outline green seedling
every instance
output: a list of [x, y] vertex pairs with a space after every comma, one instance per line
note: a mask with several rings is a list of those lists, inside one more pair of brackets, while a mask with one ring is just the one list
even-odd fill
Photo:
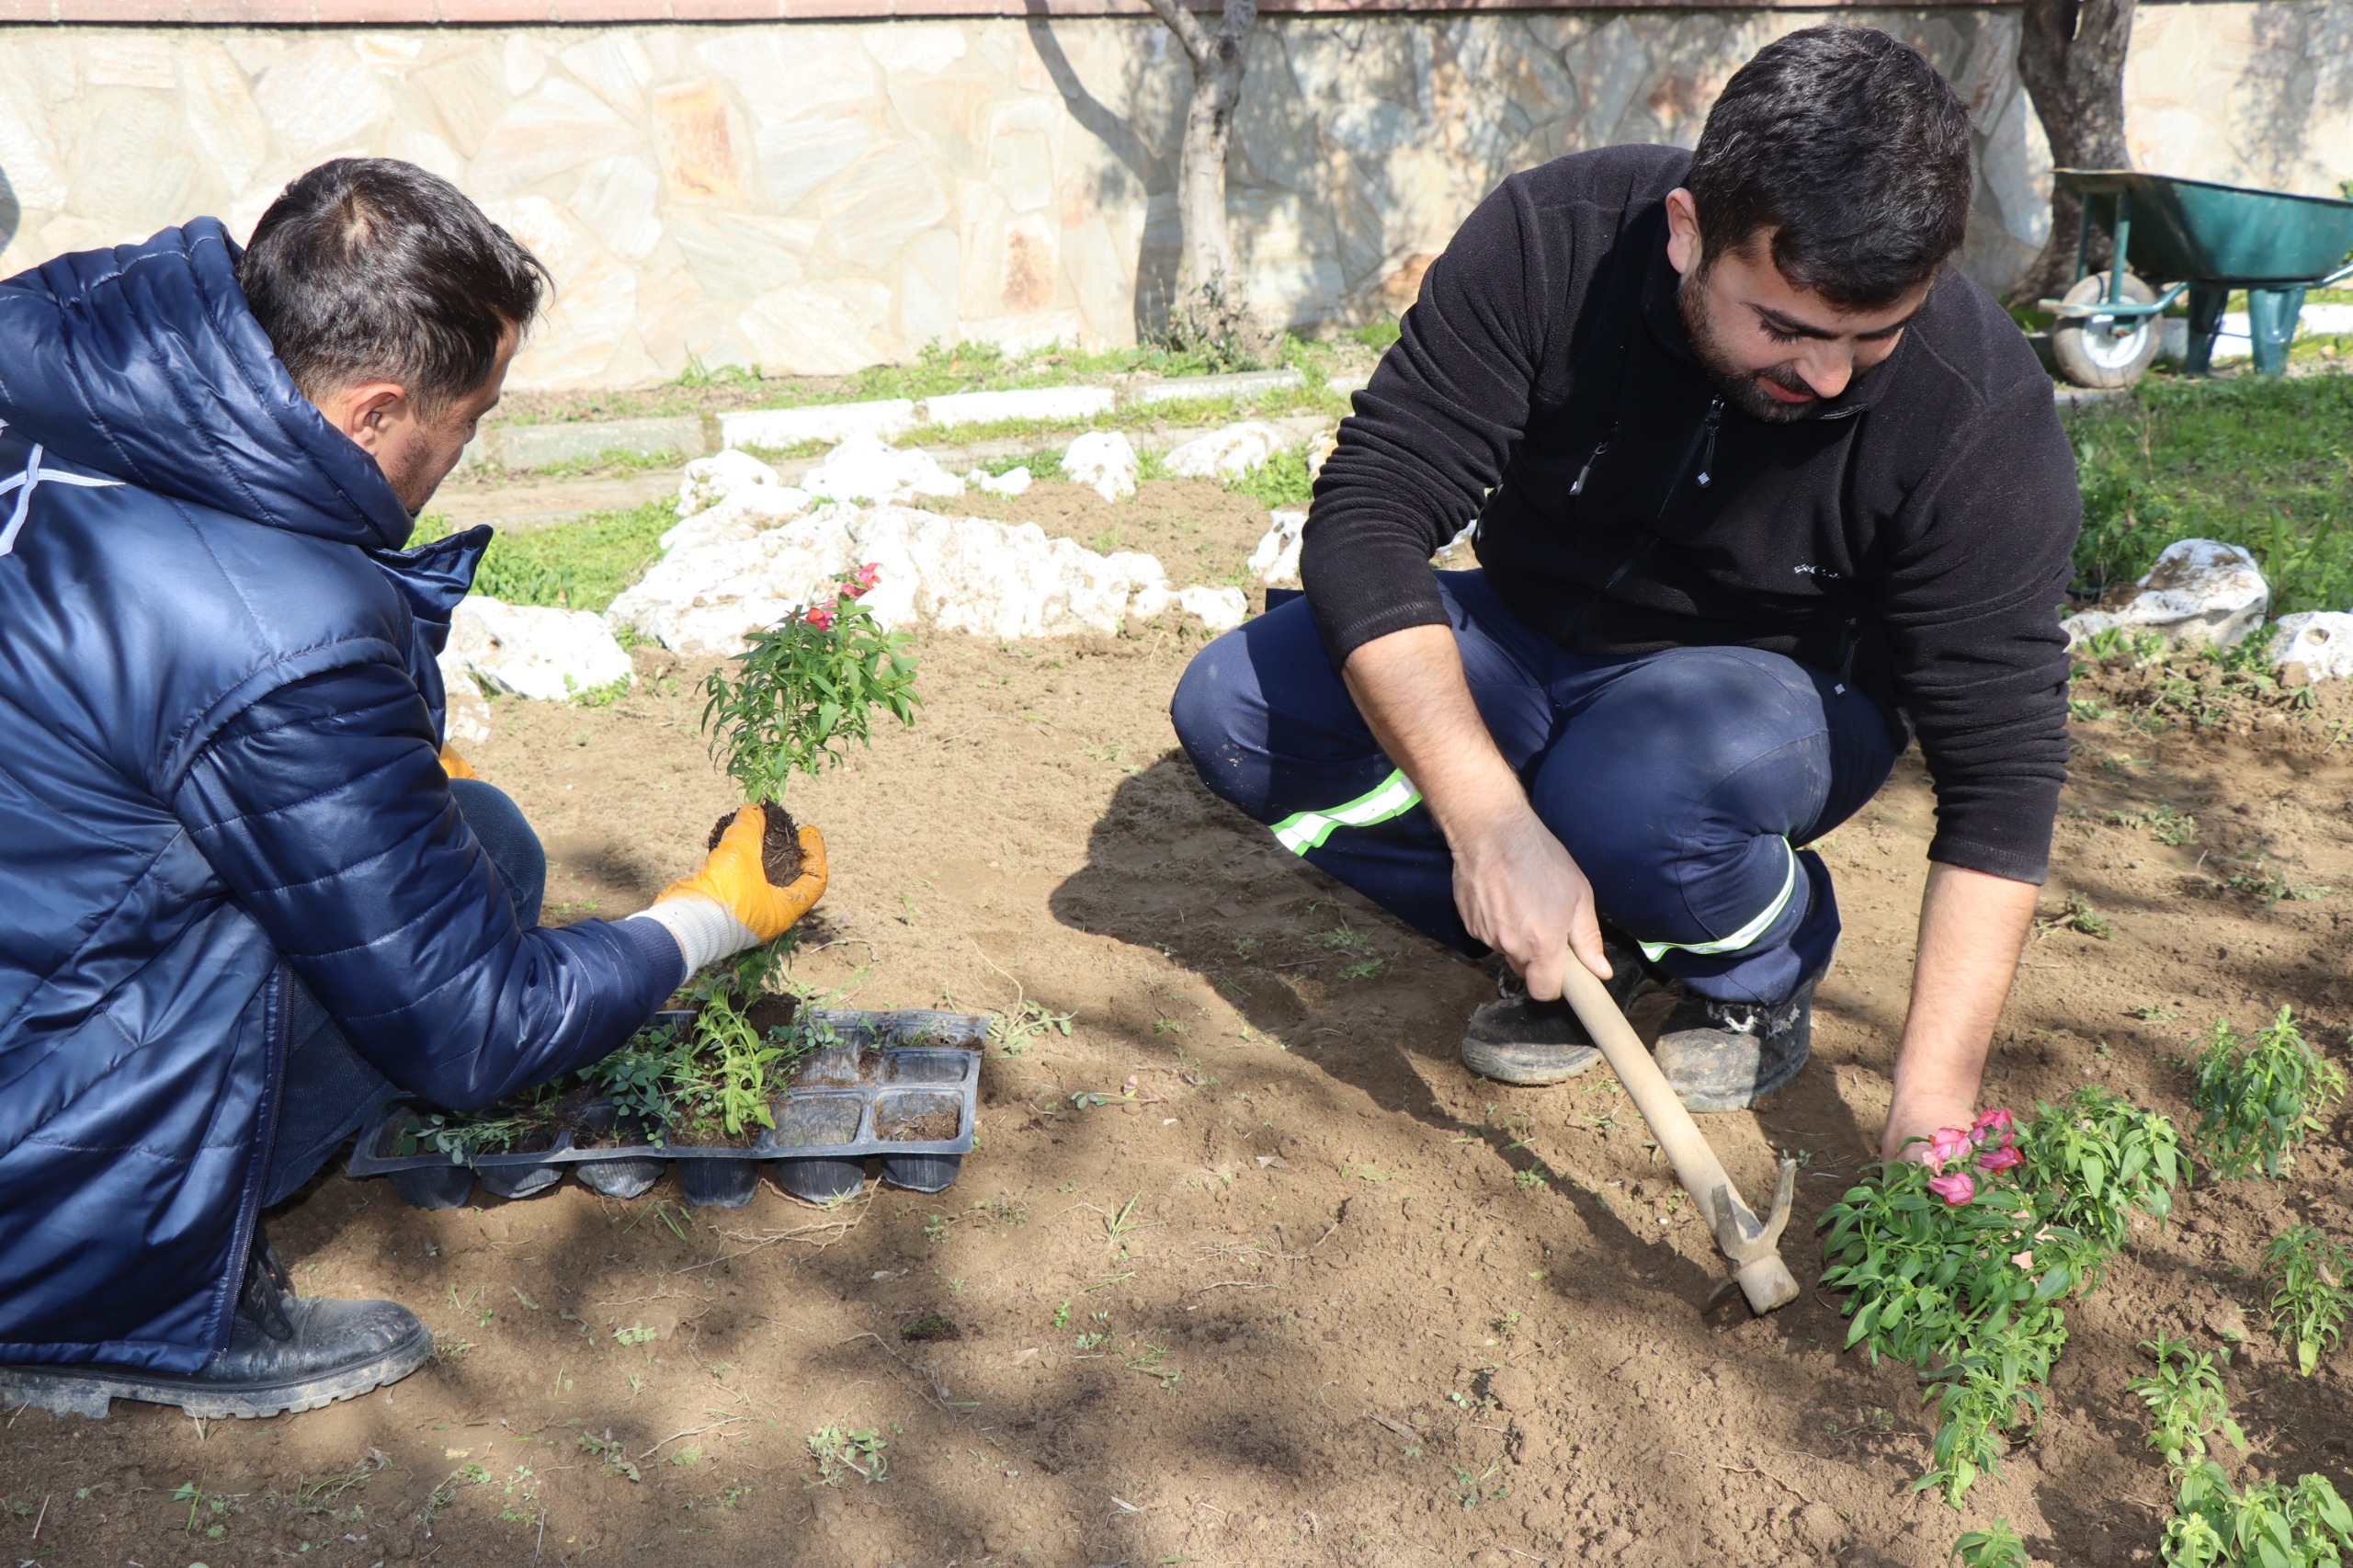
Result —
[[988, 1037], [1006, 1056], [1018, 1056], [1051, 1034], [1068, 1038], [1072, 1033], [1074, 1015], [1069, 1012], [1053, 1012], [1033, 1001], [1023, 999], [1013, 1013], [995, 1016], [989, 1025]]
[[2201, 1115], [2197, 1135], [2200, 1153], [2216, 1175], [2239, 1177], [2257, 1171], [2277, 1179], [2292, 1164], [2292, 1153], [2324, 1125], [2323, 1116], [2345, 1095], [2346, 1074], [2310, 1048], [2296, 1027], [2290, 1008], [2283, 1006], [2270, 1026], [2242, 1037], [2222, 1021], [2192, 1064], [2192, 1101]]
[[1549, 1181], [1541, 1170], [1531, 1167], [1516, 1171], [1513, 1177], [1515, 1184], [1520, 1190], [1529, 1191], [1549, 1188]]
[[2104, 941], [2113, 937], [2113, 926], [2106, 917], [2098, 914], [2086, 898], [2079, 893], [2071, 893], [2066, 898], [2059, 913], [2037, 919], [2034, 928], [2039, 935], [2048, 935], [2061, 931], [2073, 931]]
[[725, 666], [711, 672], [701, 687], [708, 699], [702, 721], [715, 755], [750, 802], [779, 803], [794, 774], [815, 774], [840, 763], [843, 745], [870, 744], [870, 710], [880, 707], [904, 724], [913, 724], [915, 706], [914, 662], [905, 650], [906, 634], [882, 631], [859, 597], [873, 585], [875, 569], [870, 566], [833, 585], [818, 604], [750, 637], [747, 651], [731, 661], [737, 673], [732, 680]]
[[2314, 902], [2332, 896], [2336, 890], [2331, 886], [2293, 883], [2276, 869], [2255, 873], [2237, 873], [2227, 879], [2224, 885], [2230, 892], [2262, 900], [2268, 913], [2282, 901]]
[[200, 1530], [207, 1539], [219, 1540], [226, 1533], [226, 1518], [232, 1511], [233, 1503], [244, 1494], [231, 1494], [209, 1491], [196, 1481], [182, 1483], [172, 1494], [171, 1501], [187, 1503], [189, 1506], [183, 1533], [193, 1537]]
[[2157, 1361], [2156, 1371], [2129, 1382], [2128, 1390], [2142, 1398], [2149, 1411], [2148, 1446], [2161, 1454], [2169, 1469], [2179, 1476], [2209, 1456], [2207, 1437], [2218, 1431], [2243, 1453], [2248, 1446], [2240, 1426], [2229, 1415], [2226, 1392], [2210, 1355], [2192, 1353], [2185, 1343], [2160, 1334], [2142, 1346]]
[[1448, 1468], [1454, 1480], [1459, 1506], [1465, 1511], [1502, 1500], [1509, 1494], [1508, 1483], [1498, 1482], [1490, 1489], [1487, 1483], [1496, 1476], [1500, 1464], [1490, 1464], [1484, 1471], [1476, 1472], [1449, 1464]]
[[2210, 1460], [2198, 1462], [2182, 1479], [2176, 1494], [2176, 1517], [2169, 1520], [2159, 1548], [2159, 1562], [2168, 1568], [2333, 1568], [2353, 1551], [2353, 1514], [2325, 1477], [2308, 1473], [2291, 1484], [2277, 1480], [2259, 1480], [2234, 1490], [2220, 1467]]
[[2263, 1256], [2264, 1275], [2272, 1290], [2269, 1304], [2274, 1328], [2283, 1341], [2295, 1346], [2300, 1372], [2308, 1377], [2315, 1371], [2320, 1355], [2336, 1344], [2352, 1297], [2344, 1283], [2353, 1265], [2353, 1254], [2315, 1227], [2302, 1224], [2282, 1233], [2268, 1245]]
[[837, 1423], [828, 1423], [805, 1438], [806, 1446], [818, 1469], [815, 1476], [804, 1476], [804, 1488], [838, 1485], [852, 1473], [869, 1484], [881, 1483], [887, 1478], [886, 1442], [877, 1429], [846, 1429]]
[[2023, 1540], [2012, 1531], [2005, 1519], [1997, 1517], [1990, 1528], [1965, 1532], [1959, 1537], [1948, 1561], [1958, 1561], [1968, 1568], [2030, 1568], [2030, 1561]]

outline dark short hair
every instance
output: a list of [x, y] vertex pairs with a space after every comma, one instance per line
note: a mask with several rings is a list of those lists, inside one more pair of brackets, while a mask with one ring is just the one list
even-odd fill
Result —
[[1877, 28], [1822, 25], [1793, 32], [1767, 46], [1733, 75], [1709, 114], [1685, 182], [1696, 205], [1704, 266], [1718, 254], [1745, 251], [1761, 231], [1771, 230], [1770, 258], [1787, 279], [1847, 309], [1881, 309], [1935, 272], [1964, 239], [1972, 186], [1967, 108], [1920, 52]]
[[319, 398], [364, 380], [395, 381], [427, 408], [445, 406], [481, 387], [491, 376], [503, 334], [527, 327], [550, 280], [541, 264], [447, 180], [397, 159], [339, 158], [295, 178], [262, 215], [236, 267], [246, 302], [296, 384], [308, 396]]

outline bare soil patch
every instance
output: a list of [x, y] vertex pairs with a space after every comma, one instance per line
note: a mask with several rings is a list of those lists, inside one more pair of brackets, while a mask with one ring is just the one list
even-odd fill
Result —
[[[1908, 1493], [1929, 1433], [1912, 1373], [1837, 1353], [1846, 1324], [1819, 1290], [1768, 1320], [1700, 1309], [1722, 1267], [1630, 1105], [1600, 1073], [1549, 1091], [1516, 1091], [1468, 1078], [1454, 1057], [1461, 1021], [1492, 983], [1311, 871], [1203, 791], [1170, 751], [1165, 703], [1197, 636], [1173, 635], [1000, 647], [959, 638], [925, 641], [921, 722], [793, 792], [792, 811], [827, 832], [833, 883], [791, 978], [826, 1005], [1070, 1011], [1074, 1028], [984, 1059], [979, 1145], [945, 1194], [881, 1190], [823, 1215], [766, 1188], [742, 1210], [680, 1209], [674, 1177], [631, 1204], [580, 1189], [436, 1213], [403, 1209], [387, 1184], [327, 1177], [273, 1221], [303, 1291], [404, 1300], [441, 1335], [444, 1356], [394, 1389], [291, 1419], [210, 1425], [125, 1404], [103, 1426], [26, 1411], [0, 1432], [1, 1547], [64, 1562], [608, 1564], [1524, 1563], [1942, 1563], [1958, 1531], [2006, 1516], [2052, 1562], [2150, 1562], [2165, 1489], [2124, 1382], [2146, 1366], [2134, 1345], [2161, 1326], [2212, 1348], [2222, 1327], [2246, 1328], [2225, 1375], [2262, 1468], [2347, 1480], [2347, 1351], [2305, 1381], [2262, 1329], [2256, 1252], [2302, 1218], [2347, 1233], [2341, 1123], [2285, 1183], [2200, 1184], [2075, 1308], [2041, 1432], [1955, 1513]], [[2034, 942], [2000, 1031], [1988, 1097], [2020, 1107], [2100, 1081], [2188, 1121], [2178, 1055], [2219, 1017], [2246, 1028], [2290, 1003], [2340, 1061], [2353, 1002], [2343, 922], [2353, 907], [2353, 768], [2329, 699], [2279, 727], [2082, 725], [2046, 905], [2081, 895], [2112, 924], [2109, 940], [2058, 929]], [[475, 766], [518, 798], [551, 846], [551, 917], [626, 914], [700, 860], [705, 824], [733, 802], [696, 733], [698, 665], [641, 651], [641, 688], [602, 710], [504, 703]], [[1812, 1220], [1865, 1165], [1904, 1010], [1932, 796], [1911, 758], [1879, 799], [1828, 840], [1847, 934], [1817, 1009], [1816, 1059], [1780, 1104], [1706, 1122], [1736, 1181], [1761, 1195], [1780, 1150], [1805, 1159], [1788, 1258], [1813, 1277]], [[888, 1480], [818, 1486], [807, 1438], [829, 1424], [884, 1441]], [[2270, 900], [2229, 878], [2267, 868], [2303, 892]], [[2150, 812], [2195, 817], [2194, 836], [2160, 843]]]

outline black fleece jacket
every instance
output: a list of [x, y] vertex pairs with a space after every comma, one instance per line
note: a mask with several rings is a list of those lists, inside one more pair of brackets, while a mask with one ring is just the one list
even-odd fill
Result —
[[1335, 664], [1374, 637], [1445, 619], [1428, 559], [1469, 520], [1487, 577], [1516, 612], [1565, 647], [1586, 655], [1635, 655], [1674, 646], [1743, 645], [1839, 673], [1912, 723], [1937, 790], [1938, 824], [1930, 858], [2015, 880], [2041, 882], [2068, 750], [2064, 640], [2057, 625], [2081, 512], [2074, 463], [2047, 378], [2015, 324], [1973, 281], [1948, 268], [1887, 360], [1793, 424], [1757, 422], [1727, 406], [1689, 347], [1666, 258], [1664, 196], [1682, 180], [1688, 152], [1632, 145], [1573, 155], [1510, 177], [1476, 210], [1435, 264], [1320, 474], [1304, 537], [1302, 580]]

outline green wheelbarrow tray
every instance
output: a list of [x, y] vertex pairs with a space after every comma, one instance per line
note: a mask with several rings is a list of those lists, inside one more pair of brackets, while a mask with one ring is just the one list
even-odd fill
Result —
[[[2056, 184], [2082, 198], [2075, 286], [2064, 299], [2038, 301], [2079, 340], [2077, 353], [2062, 356], [2062, 369], [2085, 385], [2129, 385], [2155, 356], [2155, 318], [2187, 291], [2189, 320], [2187, 369], [2199, 374], [2208, 369], [2227, 296], [2235, 288], [2248, 291], [2251, 347], [2258, 373], [2281, 373], [2306, 290], [2353, 277], [2353, 201], [2261, 190], [2126, 170], [2054, 170]], [[2120, 258], [2095, 286], [2087, 286], [2090, 235], [2097, 221], [2113, 235]], [[2127, 343], [2143, 333], [2148, 339], [2137, 351]], [[2170, 282], [2161, 294], [2140, 285]]]

